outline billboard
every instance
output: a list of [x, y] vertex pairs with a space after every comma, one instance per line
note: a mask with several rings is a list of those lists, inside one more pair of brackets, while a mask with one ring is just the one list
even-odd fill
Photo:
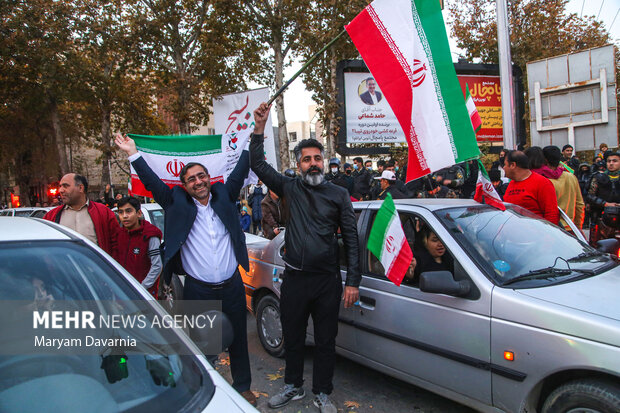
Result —
[[475, 104], [482, 121], [482, 126], [476, 135], [477, 142], [503, 142], [503, 128], [501, 104], [501, 98], [500, 77], [489, 75], [457, 75], [459, 82], [465, 97], [466, 93], [466, 85], [469, 87], [470, 93]]
[[614, 45], [607, 45], [570, 54], [566, 54], [527, 63], [530, 115], [529, 119], [532, 145], [539, 146], [554, 145], [560, 147], [570, 143], [577, 151], [597, 149], [601, 143], [606, 143], [611, 149], [618, 146], [618, 132], [616, 82], [616, 62]]
[[344, 74], [346, 110], [346, 121], [347, 143], [405, 143], [406, 139], [396, 117], [375, 81], [368, 72], [350, 72]]

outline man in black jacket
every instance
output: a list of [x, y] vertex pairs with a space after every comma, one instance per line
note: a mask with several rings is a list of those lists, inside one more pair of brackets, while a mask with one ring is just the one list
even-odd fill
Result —
[[[263, 136], [264, 128], [269, 112], [269, 106], [264, 102], [254, 112], [255, 127], [250, 144], [250, 166], [259, 178], [273, 191], [285, 201], [288, 223], [285, 234], [285, 252], [284, 259], [286, 267], [281, 288], [280, 306], [286, 365], [283, 389], [269, 400], [270, 408], [279, 408], [294, 400], [304, 397], [303, 382], [304, 346], [308, 317], [312, 315], [316, 348], [314, 361], [312, 391], [316, 395], [314, 403], [323, 412], [336, 412], [336, 409], [327, 396], [333, 391], [332, 381], [335, 359], [335, 342], [338, 326], [338, 314], [342, 295], [345, 308], [351, 307], [358, 299], [361, 278], [355, 214], [348, 193], [345, 189], [324, 180], [323, 169], [323, 146], [314, 139], [302, 140], [294, 149], [301, 177], [289, 178], [280, 174], [264, 161]], [[339, 227], [346, 252], [347, 262], [347, 274], [343, 296], [339, 262], [338, 231]]]

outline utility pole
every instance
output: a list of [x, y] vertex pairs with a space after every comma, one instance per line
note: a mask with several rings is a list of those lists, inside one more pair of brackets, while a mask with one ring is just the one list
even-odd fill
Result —
[[498, 45], [500, 74], [501, 98], [502, 106], [503, 136], [504, 148], [512, 150], [516, 148], [515, 140], [516, 126], [515, 102], [512, 71], [512, 66], [510, 44], [510, 30], [508, 22], [508, 14], [506, 0], [496, 0], [497, 12]]

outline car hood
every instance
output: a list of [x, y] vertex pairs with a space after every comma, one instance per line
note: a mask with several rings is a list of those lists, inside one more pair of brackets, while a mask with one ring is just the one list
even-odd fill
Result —
[[620, 347], [620, 302], [617, 298], [617, 289], [620, 282], [620, 268], [616, 268], [604, 273], [577, 281], [537, 288], [525, 289], [517, 289], [494, 287], [493, 292], [492, 317], [496, 319], [568, 335], [609, 344]]
[[618, 294], [618, 285], [620, 285], [620, 267], [615, 268], [599, 275], [583, 279], [578, 281], [541, 288], [523, 289], [517, 290], [520, 294], [542, 300], [562, 306], [587, 313], [620, 321], [620, 302], [617, 298]]

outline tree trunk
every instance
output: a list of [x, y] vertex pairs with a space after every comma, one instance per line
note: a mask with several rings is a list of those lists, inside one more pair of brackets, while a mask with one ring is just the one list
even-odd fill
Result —
[[328, 98], [327, 107], [329, 111], [327, 118], [328, 119], [327, 130], [327, 151], [330, 157], [336, 156], [336, 143], [338, 128], [338, 124], [336, 120], [337, 103], [335, 102], [336, 90], [336, 57], [332, 50], [330, 53], [330, 88], [331, 92]]
[[102, 104], [101, 113], [102, 118], [101, 131], [101, 138], [104, 145], [102, 163], [101, 187], [104, 191], [107, 184], [111, 184], [110, 171], [111, 147], [111, 112], [108, 108], [104, 108]]
[[50, 113], [54, 135], [55, 142], [58, 153], [59, 159], [59, 164], [61, 175], [62, 177], [69, 172], [69, 167], [67, 158], [65, 141], [64, 136], [62, 132], [60, 118], [58, 111], [58, 106], [54, 99], [50, 99]]
[[[289, 154], [289, 145], [284, 106], [283, 93], [276, 100], [276, 111], [278, 119], [279, 139], [279, 153], [282, 169], [286, 169], [290, 167]], [[276, 89], [279, 90], [284, 83], [283, 77], [284, 61], [284, 57], [282, 53], [282, 46], [281, 42], [277, 41], [274, 43], [275, 77]]]
[[190, 112], [189, 101], [190, 88], [187, 82], [184, 78], [184, 73], [179, 74], [181, 77], [178, 81], [178, 86], [177, 90], [178, 96], [178, 114], [179, 130], [180, 134], [187, 135], [191, 135], [191, 123], [189, 115]]

